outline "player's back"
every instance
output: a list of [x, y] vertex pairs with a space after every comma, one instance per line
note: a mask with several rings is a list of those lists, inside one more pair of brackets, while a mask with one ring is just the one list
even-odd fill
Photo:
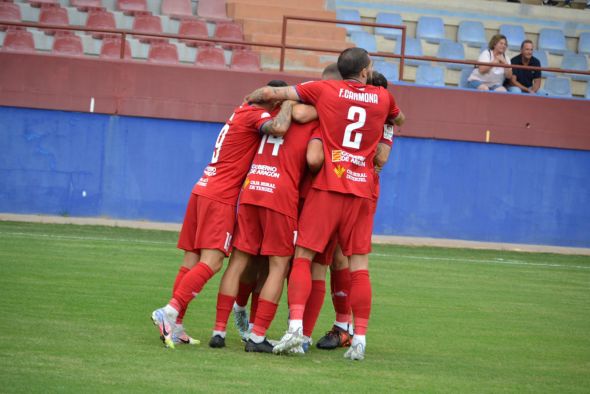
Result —
[[216, 139], [211, 161], [204, 171], [202, 176], [193, 188], [193, 193], [226, 203], [235, 204], [241, 187], [260, 141], [260, 128], [263, 124], [271, 119], [271, 114], [261, 107], [244, 104], [236, 109], [222, 129]]
[[302, 100], [315, 105], [318, 112], [325, 155], [325, 163], [314, 183], [314, 187], [321, 189], [356, 195], [361, 197], [373, 198], [373, 161], [376, 147], [383, 134], [383, 125], [389, 117], [395, 117], [399, 111], [391, 94], [383, 88], [363, 84], [356, 81], [346, 80], [344, 81], [321, 81], [298, 85], [297, 90]]
[[317, 121], [304, 124], [292, 123], [284, 137], [263, 136], [244, 184], [244, 189], [240, 198], [240, 203], [259, 205], [272, 209], [291, 217], [297, 218], [297, 211], [299, 195], [299, 185], [307, 166], [306, 157], [307, 146], [309, 141], [319, 125]]

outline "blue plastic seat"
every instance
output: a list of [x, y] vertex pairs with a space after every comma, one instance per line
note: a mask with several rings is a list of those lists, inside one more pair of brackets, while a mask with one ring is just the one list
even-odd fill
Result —
[[353, 31], [350, 36], [351, 40], [355, 45], [357, 47], [362, 48], [370, 52], [377, 52], [377, 45], [376, 40], [374, 35], [365, 31]]
[[551, 76], [547, 78], [543, 87], [549, 96], [558, 97], [572, 97], [570, 78], [564, 77]]
[[418, 66], [416, 76], [416, 84], [421, 85], [434, 86], [438, 86], [445, 87], [444, 77], [445, 79], [445, 72], [444, 68], [438, 66], [434, 66], [423, 64]]
[[[580, 71], [589, 71], [586, 55], [582, 54], [577, 54], [569, 52], [563, 56], [561, 67], [563, 69], [568, 69]], [[575, 80], [582, 80], [586, 81], [590, 80], [590, 75], [569, 74], [570, 77]]]
[[[548, 57], [546, 51], [540, 50], [534, 50], [533, 53], [533, 57], [537, 58], [539, 61], [541, 65], [541, 67], [549, 67]], [[542, 76], [547, 76], [552, 75], [555, 73], [547, 71], [542, 71]]]
[[[339, 20], [355, 22], [361, 22], [360, 14], [358, 10], [352, 9], [336, 9], [336, 19]], [[338, 26], [346, 28], [348, 34], [354, 31], [363, 31], [362, 26], [354, 25], [349, 25], [339, 24]]]
[[545, 50], [551, 53], [558, 54], [563, 54], [567, 52], [567, 48], [565, 36], [563, 31], [559, 29], [552, 29], [544, 28], [539, 31], [539, 35], [538, 48], [541, 50]]
[[[406, 38], [405, 50], [405, 54], [411, 56], [423, 56], [422, 43], [420, 39], [416, 38]], [[426, 61], [412, 60], [408, 60], [405, 62], [409, 65], [413, 65], [424, 64]], [[396, 45], [394, 53], [399, 55], [401, 52], [401, 40], [399, 40]]]
[[507, 37], [508, 45], [509, 49], [514, 50], [520, 50], [521, 43], [526, 39], [524, 28], [522, 26], [518, 25], [502, 24], [499, 29], [499, 33]]
[[[402, 17], [398, 14], [389, 13], [385, 12], [379, 12], [376, 17], [376, 23], [380, 24], [401, 25], [403, 24]], [[375, 29], [375, 34], [380, 35], [388, 39], [397, 39], [402, 36], [402, 31], [398, 29], [377, 27]]]
[[590, 55], [590, 32], [584, 32], [580, 34], [578, 44], [578, 53], [588, 55]]
[[468, 86], [468, 79], [472, 72], [473, 71], [473, 67], [469, 68], [466, 68], [461, 71], [461, 73], [458, 87], [461, 88], [466, 89], [470, 88]]
[[[440, 42], [436, 57], [440, 58], [444, 58], [456, 60], [465, 60], [465, 53], [464, 48], [462, 43], [454, 42], [449, 40], [445, 40]], [[472, 68], [473, 66], [469, 65], [449, 63], [443, 63], [448, 68], [456, 70], [460, 70], [466, 68]]]
[[397, 63], [389, 62], [381, 60], [375, 60], [373, 66], [374, 70], [378, 71], [385, 76], [388, 81], [395, 82], [399, 80], [399, 66]]
[[466, 44], [470, 46], [479, 48], [482, 46], [487, 44], [484, 27], [483, 23], [476, 21], [463, 21], [459, 23], [457, 41]]
[[416, 33], [416, 37], [427, 40], [429, 42], [437, 43], [445, 39], [445, 33], [444, 24], [442, 19], [438, 17], [421, 16], [418, 20]]

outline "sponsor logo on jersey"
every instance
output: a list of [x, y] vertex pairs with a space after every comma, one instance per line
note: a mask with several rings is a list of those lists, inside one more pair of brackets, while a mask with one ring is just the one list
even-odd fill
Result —
[[367, 175], [366, 173], [362, 173], [351, 171], [349, 168], [346, 172], [346, 179], [359, 183], [366, 183], [367, 181]]
[[273, 194], [275, 189], [276, 189], [276, 185], [274, 183], [268, 182], [263, 182], [255, 180], [251, 180], [248, 186], [248, 190], [265, 192]]
[[339, 162], [349, 162], [355, 165], [365, 167], [366, 165], [366, 159], [364, 156], [351, 154], [351, 153], [341, 150], [332, 150], [332, 162], [336, 163]]
[[249, 175], [259, 175], [278, 179], [279, 177], [280, 179], [280, 173], [277, 172], [277, 167], [260, 164], [252, 164], [251, 169], [250, 167]]
[[269, 118], [272, 116], [267, 112], [263, 112], [261, 115], [261, 119]]
[[343, 166], [339, 165], [333, 169], [337, 177], [340, 179], [346, 170]]
[[216, 174], [216, 167], [212, 166], [207, 166], [204, 171], [204, 174], [209, 177], [215, 176]]
[[250, 182], [249, 178], [246, 178], [243, 185], [243, 190], [246, 190], [247, 189]]

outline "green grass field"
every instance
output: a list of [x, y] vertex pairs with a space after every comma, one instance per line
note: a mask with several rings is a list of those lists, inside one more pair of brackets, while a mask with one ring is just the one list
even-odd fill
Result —
[[[1, 392], [334, 392], [559, 393], [590, 392], [590, 257], [457, 249], [375, 246], [371, 262], [373, 306], [368, 336], [367, 359], [361, 363], [343, 360], [343, 350], [327, 351], [314, 350], [302, 358], [245, 353], [236, 332], [230, 324], [226, 349], [209, 349], [206, 345], [213, 324], [219, 275], [213, 279], [190, 307], [184, 323], [190, 333], [205, 343], [198, 347], [180, 347], [175, 351], [164, 349], [149, 318], [151, 311], [167, 302], [182, 253], [175, 249], [176, 233], [101, 227], [0, 222], [0, 273], [1, 317], [0, 322]], [[328, 297], [313, 338], [317, 340], [330, 326], [334, 314]], [[268, 336], [278, 339], [286, 327], [286, 295]]]

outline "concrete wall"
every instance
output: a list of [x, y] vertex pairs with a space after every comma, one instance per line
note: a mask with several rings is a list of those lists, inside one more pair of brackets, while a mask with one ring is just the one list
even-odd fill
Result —
[[[211, 157], [211, 150], [221, 124], [214, 123], [0, 107], [0, 212], [84, 216], [104, 216], [113, 218], [181, 222], [191, 187]], [[382, 174], [380, 199], [374, 229], [374, 234], [453, 238], [471, 240], [590, 247], [590, 152], [586, 151], [400, 137], [396, 139], [391, 159]]]

